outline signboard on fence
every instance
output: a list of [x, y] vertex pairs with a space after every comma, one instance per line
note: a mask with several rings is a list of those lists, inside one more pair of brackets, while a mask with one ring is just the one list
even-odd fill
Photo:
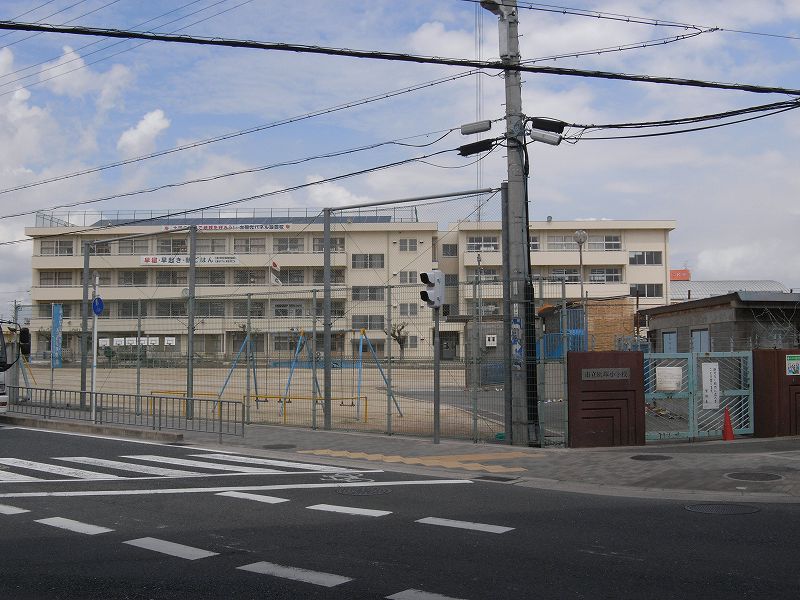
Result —
[[679, 391], [682, 389], [683, 375], [683, 368], [679, 366], [665, 367], [656, 367], [656, 390], [668, 392], [671, 391]]
[[793, 376], [800, 375], [800, 355], [786, 355], [786, 376]]
[[62, 330], [63, 316], [63, 308], [61, 304], [52, 304], [52, 311], [51, 338], [51, 368], [60, 368], [63, 366], [62, 347], [63, 334]]
[[702, 363], [702, 409], [719, 409], [720, 403], [719, 363]]

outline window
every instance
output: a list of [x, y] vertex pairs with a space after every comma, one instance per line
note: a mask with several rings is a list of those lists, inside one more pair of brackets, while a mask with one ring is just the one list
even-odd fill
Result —
[[662, 265], [662, 251], [631, 251], [629, 254], [629, 265]]
[[399, 303], [399, 312], [400, 316], [417, 316], [418, 312], [418, 305], [415, 303]]
[[406, 348], [414, 349], [418, 348], [418, 336], [414, 335], [411, 335], [407, 336], [406, 344]]
[[438, 236], [432, 236], [431, 249], [431, 261], [439, 261], [438, 252]]
[[266, 253], [266, 241], [264, 237], [246, 237], [242, 238], [234, 238], [234, 253], [239, 254], [261, 254]]
[[483, 282], [495, 282], [499, 281], [499, 275], [496, 268], [481, 267], [479, 276], [478, 269], [474, 268], [468, 269], [467, 278], [470, 283], [476, 280]]
[[568, 283], [579, 283], [580, 280], [578, 268], [553, 268], [550, 272], [550, 277], [551, 281], [559, 281], [564, 280]]
[[156, 286], [187, 286], [188, 270], [161, 270], [156, 272]]
[[547, 240], [547, 249], [550, 251], [578, 251], [578, 246], [572, 235], [548, 235]]
[[185, 301], [171, 300], [161, 300], [156, 302], [156, 317], [168, 317], [187, 316], [187, 304]]
[[[345, 268], [331, 268], [331, 284], [345, 284]], [[313, 284], [324, 284], [324, 269], [313, 269]]]
[[399, 250], [402, 252], [417, 252], [417, 239], [411, 238], [401, 238], [399, 241]]
[[384, 330], [384, 315], [352, 315], [352, 328], [355, 330], [365, 329], [370, 330]]
[[[340, 318], [345, 316], [345, 300], [331, 300], [331, 316], [335, 318]], [[317, 317], [324, 317], [324, 305], [319, 299], [315, 308], [315, 313]]]
[[99, 242], [89, 246], [90, 254], [95, 255], [111, 255], [111, 249], [110, 242]]
[[273, 303], [273, 313], [275, 317], [302, 317], [304, 313], [303, 303]]
[[120, 271], [118, 274], [118, 286], [147, 286], [147, 272], [142, 270], [138, 270], [136, 271]]
[[[94, 272], [98, 275], [98, 286], [112, 286], [111, 279], [112, 281], [111, 271], [107, 270], [99, 271]], [[94, 278], [93, 276], [90, 276], [90, 283], [93, 282]]]
[[614, 268], [607, 267], [603, 268], [593, 268], [590, 270], [589, 283], [618, 283], [622, 281], [621, 272], [621, 268]]
[[194, 335], [194, 351], [199, 353], [208, 354], [215, 354], [221, 352], [221, 335], [201, 335]]
[[[39, 314], [39, 318], [52, 318], [52, 304], [49, 303], [45, 304], [38, 304]], [[62, 318], [71, 318], [71, 304], [62, 304]]]
[[[250, 306], [250, 317], [265, 317], [265, 301], [251, 301]], [[247, 305], [247, 301], [238, 300], [233, 302], [233, 317], [244, 317], [248, 316]]]
[[[139, 305], [138, 301], [120, 301], [117, 303], [118, 309], [118, 316], [121, 318], [138, 318], [138, 307]], [[147, 317], [147, 301], [141, 301], [141, 317]]]
[[469, 236], [467, 242], [467, 252], [498, 251], [499, 247], [498, 236]]
[[630, 284], [630, 296], [649, 297], [663, 297], [663, 284]]
[[384, 254], [352, 254], [352, 268], [384, 268]]
[[279, 253], [300, 253], [304, 252], [304, 242], [303, 238], [283, 237], [276, 237], [273, 241], [273, 251]]
[[221, 269], [198, 269], [196, 272], [196, 284], [200, 286], [225, 286], [225, 271]]
[[118, 251], [120, 255], [143, 255], [151, 253], [150, 252], [148, 239], [130, 239], [128, 240], [120, 240], [118, 243]]
[[197, 300], [195, 306], [195, 315], [201, 317], [221, 317], [225, 316], [224, 305], [224, 301], [220, 300]]
[[267, 280], [266, 277], [266, 269], [260, 269], [251, 270], [247, 269], [239, 269], [234, 271], [234, 284], [239, 286], [248, 285], [265, 285]]
[[531, 235], [529, 238], [529, 252], [535, 252], [540, 250], [539, 235]]
[[157, 240], [157, 253], [170, 255], [187, 254], [188, 252], [187, 242], [186, 238], [167, 238]]
[[409, 284], [418, 283], [418, 275], [417, 271], [399, 271], [399, 278], [400, 284]]
[[662, 333], [662, 351], [665, 353], [673, 353], [677, 352], [677, 331], [666, 331]]
[[287, 351], [294, 350], [292, 343], [288, 334], [273, 334], [273, 346], [275, 351]]
[[53, 287], [72, 286], [72, 272], [42, 271], [40, 274], [40, 287]]
[[[331, 244], [330, 245], [332, 253], [341, 253], [345, 252], [345, 237], [331, 237], [330, 240]], [[323, 237], [313, 237], [313, 253], [324, 253], [325, 250]]]
[[604, 235], [590, 235], [588, 238], [588, 250], [593, 251], [618, 251], [622, 249], [621, 236], [617, 235], [606, 234]]
[[282, 285], [304, 285], [304, 270], [296, 268], [283, 268], [279, 273], [278, 277]]
[[204, 237], [197, 239], [196, 253], [205, 255], [222, 254], [226, 253], [226, 240], [222, 237]]
[[454, 287], [458, 286], [459, 282], [459, 278], [458, 274], [445, 274], [444, 278], [444, 282], [446, 287]]
[[458, 257], [458, 244], [442, 244], [442, 257]]
[[377, 286], [354, 286], [352, 289], [352, 300], [357, 301], [367, 301], [369, 300], [380, 301], [384, 300], [384, 288]]
[[73, 244], [72, 240], [41, 240], [41, 255], [47, 256], [62, 255], [73, 255]]

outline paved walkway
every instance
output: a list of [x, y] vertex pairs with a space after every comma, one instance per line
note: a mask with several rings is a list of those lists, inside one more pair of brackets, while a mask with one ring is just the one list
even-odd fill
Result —
[[[800, 502], [800, 437], [764, 439], [740, 439], [730, 442], [717, 441], [653, 444], [642, 447], [590, 449], [542, 449], [444, 440], [435, 446], [430, 439], [345, 432], [329, 432], [287, 427], [247, 426], [245, 438], [224, 438], [223, 447], [229, 451], [239, 447], [249, 451], [311, 461], [318, 457], [332, 459], [345, 465], [367, 466], [419, 473], [481, 479], [504, 484], [583, 493], [704, 501]], [[216, 435], [185, 432], [185, 443], [218, 445]]]

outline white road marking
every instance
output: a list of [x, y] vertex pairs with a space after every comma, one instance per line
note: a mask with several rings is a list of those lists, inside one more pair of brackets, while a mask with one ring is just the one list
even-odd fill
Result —
[[79, 533], [90, 535], [95, 535], [114, 531], [112, 529], [85, 523], [60, 517], [50, 518], [35, 520], [35, 522]]
[[194, 457], [252, 464], [257, 464], [290, 468], [297, 468], [312, 471], [321, 471], [328, 472], [332, 471], [341, 472], [353, 472], [353, 470], [339, 467], [297, 462], [270, 459], [254, 457], [217, 454], [195, 454]]
[[25, 513], [30, 512], [29, 510], [7, 505], [0, 504], [0, 514], [5, 515], [11, 515]]
[[2, 470], [0, 470], [0, 482], [23, 481], [47, 481], [43, 479]]
[[[87, 437], [108, 440], [128, 444], [148, 445], [166, 447], [173, 447], [174, 443], [148, 441], [127, 439], [122, 439], [118, 437], [63, 431], [51, 430], [47, 430], [39, 428], [16, 426], [12, 428], [33, 432], [81, 437]], [[234, 453], [228, 451], [217, 449], [211, 450], [207, 448], [190, 446], [180, 446], [186, 450], [195, 450], [208, 452], [227, 453]]]
[[9, 466], [57, 474], [61, 476], [92, 480], [107, 479], [120, 479], [119, 476], [61, 466], [14, 458], [0, 458], [0, 464], [4, 464]]
[[282, 473], [277, 470], [225, 464], [169, 457], [154, 455], [127, 455], [122, 457], [132, 459], [154, 462], [158, 463], [201, 468], [224, 471], [233, 471], [243, 473]]
[[515, 528], [479, 523], [454, 520], [432, 517], [428, 517], [415, 521], [419, 523], [465, 529], [499, 534], [511, 531]]
[[365, 516], [376, 517], [383, 516], [391, 514], [391, 511], [387, 511], [343, 506], [324, 504], [316, 504], [305, 508], [313, 510], [332, 512]]
[[270, 575], [276, 577], [309, 583], [325, 587], [333, 587], [351, 581], [352, 578], [321, 572], [314, 571], [293, 567], [284, 566], [272, 563], [264, 562], [258, 562], [251, 564], [237, 567], [237, 569], [263, 574]]
[[62, 497], [122, 496], [137, 495], [149, 495], [195, 493], [214, 493], [232, 491], [264, 491], [298, 489], [314, 489], [352, 487], [379, 487], [414, 485], [472, 484], [472, 481], [464, 479], [455, 479], [453, 480], [419, 480], [343, 483], [293, 484], [268, 485], [260, 486], [237, 486], [157, 489], [135, 490], [95, 490], [4, 493], [0, 494], [0, 498]]
[[276, 504], [290, 501], [287, 499], [270, 496], [233, 491], [228, 491], [226, 492], [221, 492], [215, 495], [251, 500], [271, 504]]
[[426, 592], [415, 589], [408, 589], [386, 597], [387, 600], [459, 600], [459, 599], [438, 594]]
[[78, 457], [53, 457], [57, 460], [104, 467], [121, 470], [160, 476], [167, 477], [180, 477], [201, 475], [201, 473], [174, 469], [170, 469], [148, 465], [141, 465], [133, 463], [103, 459], [102, 458], [86, 457], [76, 456]]
[[189, 560], [195, 560], [217, 555], [217, 553], [197, 548], [150, 537], [136, 539], [125, 541], [122, 543]]

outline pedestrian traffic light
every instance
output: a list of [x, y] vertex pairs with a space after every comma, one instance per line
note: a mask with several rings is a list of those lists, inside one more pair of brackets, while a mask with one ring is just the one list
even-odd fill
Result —
[[438, 308], [443, 304], [444, 298], [444, 274], [439, 270], [433, 270], [425, 272], [421, 272], [420, 275], [421, 282], [426, 285], [426, 289], [420, 292], [421, 299], [426, 302], [429, 307], [434, 308]]

